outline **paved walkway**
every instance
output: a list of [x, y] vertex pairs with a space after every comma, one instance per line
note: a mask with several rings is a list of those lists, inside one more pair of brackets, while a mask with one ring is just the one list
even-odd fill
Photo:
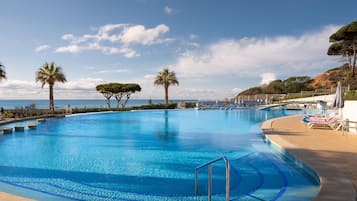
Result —
[[36, 201], [31, 199], [25, 198], [18, 196], [3, 192], [0, 192], [0, 201]]
[[317, 201], [356, 201], [357, 171], [357, 134], [346, 133], [343, 136], [341, 131], [337, 131], [321, 129], [308, 129], [304, 123], [300, 122], [301, 116], [293, 116], [274, 119], [264, 122], [262, 126], [263, 131], [271, 141], [287, 151], [301, 161], [316, 171], [320, 177], [321, 185], [321, 189], [318, 195], [314, 200]]

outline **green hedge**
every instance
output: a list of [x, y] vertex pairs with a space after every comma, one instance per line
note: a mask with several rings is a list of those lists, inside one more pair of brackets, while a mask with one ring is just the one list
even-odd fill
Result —
[[[125, 111], [136, 110], [157, 109], [176, 109], [177, 107], [177, 103], [171, 103], [167, 106], [163, 104], [153, 104], [123, 108], [109, 108], [111, 109], [105, 108], [72, 108], [72, 114], [81, 113], [95, 112], [116, 111]], [[34, 109], [30, 110], [22, 109], [9, 109], [5, 110], [4, 115], [7, 118], [19, 118], [32, 117], [44, 115], [48, 115], [50, 114], [48, 109]], [[56, 109], [54, 113], [54, 115], [62, 115], [66, 114], [66, 110], [64, 109]]]
[[350, 92], [346, 92], [344, 97], [346, 101], [347, 100], [357, 100], [357, 91], [348, 91]]
[[163, 104], [151, 104], [149, 105], [135, 106], [130, 109], [137, 110], [144, 109], [142, 110], [149, 109], [176, 109], [177, 107], [177, 103], [171, 103], [167, 106]]

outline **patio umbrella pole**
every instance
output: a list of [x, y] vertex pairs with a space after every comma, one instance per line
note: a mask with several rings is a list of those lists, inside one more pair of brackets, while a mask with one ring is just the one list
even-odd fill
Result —
[[343, 109], [341, 108], [339, 108], [339, 111], [341, 115], [341, 121], [342, 127], [341, 125], [342, 131], [342, 135], [344, 135], [344, 122], [343, 113]]
[[336, 92], [333, 104], [333, 107], [337, 107], [339, 108], [340, 122], [339, 128], [341, 125], [342, 131], [342, 135], [344, 135], [344, 126], [343, 111], [344, 103], [342, 86], [340, 80], [337, 85]]

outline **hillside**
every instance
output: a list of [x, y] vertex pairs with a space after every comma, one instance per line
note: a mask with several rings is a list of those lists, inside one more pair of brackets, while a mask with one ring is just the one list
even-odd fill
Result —
[[303, 76], [291, 77], [285, 80], [276, 80], [267, 85], [262, 86], [258, 86], [250, 88], [240, 93], [239, 95], [248, 95], [263, 94], [261, 93], [268, 94], [275, 94], [294, 93], [298, 93], [301, 91], [312, 91], [318, 89], [330, 89], [337, 86], [337, 82], [341, 81], [342, 85], [346, 86], [350, 85], [351, 90], [357, 90], [357, 73], [353, 79], [351, 76], [351, 72], [347, 64], [345, 64], [340, 67], [334, 68], [327, 71], [317, 76], [312, 79], [307, 76]]
[[337, 86], [337, 82], [340, 81], [343, 86], [347, 86], [349, 84], [351, 89], [357, 89], [357, 74], [355, 78], [350, 77], [352, 76], [351, 72], [348, 66], [348, 64], [345, 64], [340, 67], [334, 68], [327, 71], [315, 77], [309, 84], [310, 87], [314, 89], [329, 89], [333, 87]]

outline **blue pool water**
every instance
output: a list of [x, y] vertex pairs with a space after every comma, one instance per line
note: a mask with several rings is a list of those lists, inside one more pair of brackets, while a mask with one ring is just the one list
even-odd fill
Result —
[[[194, 171], [196, 166], [221, 156], [227, 156], [231, 164], [231, 200], [310, 200], [318, 193], [319, 185], [312, 177], [276, 153], [263, 142], [260, 126], [263, 121], [275, 117], [295, 114], [298, 112], [281, 110], [274, 111], [240, 110], [231, 111], [213, 110], [200, 111], [190, 110], [115, 112], [111, 113], [73, 116], [64, 118], [52, 118], [38, 125], [36, 129], [0, 136], [0, 189], [39, 200], [144, 200], [194, 200]], [[224, 200], [225, 186], [225, 171], [223, 161], [213, 165], [213, 192], [214, 200]], [[207, 200], [207, 170], [203, 169], [200, 173], [199, 200]]]

